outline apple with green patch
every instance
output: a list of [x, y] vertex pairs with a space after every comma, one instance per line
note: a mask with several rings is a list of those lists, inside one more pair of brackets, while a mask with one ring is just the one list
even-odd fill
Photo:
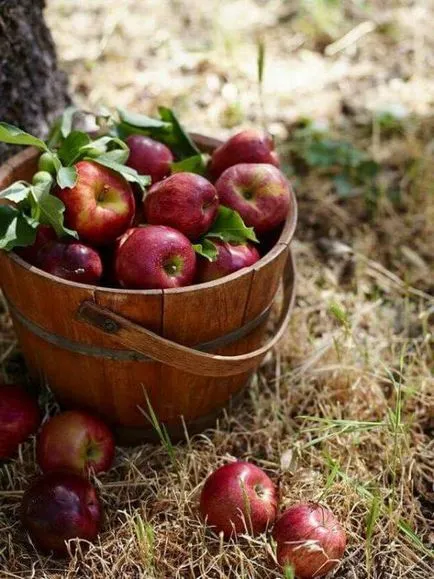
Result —
[[76, 231], [82, 240], [93, 245], [110, 245], [131, 226], [135, 212], [135, 200], [131, 186], [122, 175], [93, 161], [80, 161], [75, 166], [77, 177], [76, 184], [70, 188], [57, 189], [57, 194], [65, 206], [65, 221], [68, 227]]
[[37, 439], [36, 453], [38, 465], [45, 472], [67, 470], [83, 474], [103, 472], [109, 470], [113, 462], [115, 447], [114, 439], [110, 430], [102, 420], [95, 416], [86, 412], [71, 410], [55, 416], [45, 423]]
[[133, 228], [127, 231], [118, 242], [115, 252], [115, 276], [121, 287], [135, 289], [159, 289], [180, 287], [192, 284], [196, 271], [196, 255], [192, 245], [188, 238], [180, 232], [170, 227], [159, 225], [147, 225], [143, 227]]

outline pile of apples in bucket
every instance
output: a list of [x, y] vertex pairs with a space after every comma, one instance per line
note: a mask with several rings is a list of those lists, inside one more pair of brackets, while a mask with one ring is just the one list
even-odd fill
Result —
[[0, 199], [10, 204], [0, 208], [0, 249], [14, 250], [29, 263], [51, 274], [74, 282], [132, 289], [160, 289], [182, 287], [217, 279], [254, 264], [277, 238], [281, 224], [292, 209], [290, 184], [279, 168], [279, 160], [270, 137], [256, 130], [245, 130], [231, 138], [209, 155], [203, 154], [184, 130], [171, 110], [160, 108], [160, 120], [119, 110], [117, 115], [104, 118], [93, 139], [85, 131], [71, 130], [71, 115], [63, 119], [46, 143], [10, 125], [0, 122], [0, 141], [16, 144], [37, 146], [41, 152], [37, 172], [30, 183], [18, 181], [0, 193]]
[[[41, 152], [37, 171], [30, 182], [18, 181], [0, 192], [0, 249], [17, 251], [31, 265], [69, 281], [135, 289], [174, 288], [221, 278], [256, 262], [277, 239], [281, 225], [292, 208], [290, 184], [281, 171], [271, 138], [256, 130], [242, 131], [207, 156], [198, 149], [171, 110], [161, 107], [159, 120], [118, 110], [117, 116], [98, 116], [99, 133], [91, 138], [87, 132], [72, 129], [73, 109], [68, 110], [55, 125], [47, 143], [6, 123], [0, 123], [0, 140], [11, 144], [36, 146]], [[32, 541], [43, 550], [64, 556], [75, 545], [69, 539], [95, 540], [102, 526], [102, 505], [89, 476], [107, 471], [112, 465], [115, 447], [112, 432], [99, 418], [80, 411], [66, 411], [44, 422], [36, 441], [36, 460], [44, 474], [31, 484], [22, 498], [21, 519]], [[278, 490], [266, 473], [253, 464], [240, 461], [222, 466], [209, 476], [203, 487], [198, 508], [207, 526], [229, 539], [245, 534], [258, 535], [271, 529], [278, 514]], [[273, 528], [277, 560], [283, 568], [291, 568], [297, 578], [322, 577], [336, 566], [344, 554], [346, 534], [332, 513], [322, 505], [305, 503], [292, 506], [279, 517]], [[0, 459], [12, 458], [19, 445], [39, 429], [41, 418], [37, 403], [20, 386], [1, 386], [0, 391]]]

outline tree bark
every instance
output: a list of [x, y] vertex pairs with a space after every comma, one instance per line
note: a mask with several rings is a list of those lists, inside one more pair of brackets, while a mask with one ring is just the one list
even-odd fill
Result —
[[[70, 102], [67, 90], [67, 79], [65, 74], [57, 68], [57, 61], [54, 44], [49, 30], [44, 22], [43, 11], [45, 0], [0, 0], [0, 121], [11, 123], [39, 137], [46, 137], [51, 123], [64, 109]], [[15, 148], [0, 143], [0, 163], [13, 153]]]

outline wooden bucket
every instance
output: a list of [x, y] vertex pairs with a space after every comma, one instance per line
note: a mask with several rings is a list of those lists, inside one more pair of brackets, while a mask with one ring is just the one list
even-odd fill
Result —
[[[173, 439], [183, 437], [185, 424], [190, 434], [212, 425], [221, 410], [247, 383], [268, 351], [275, 345], [285, 332], [294, 300], [294, 264], [289, 245], [296, 227], [296, 199], [292, 197], [292, 210], [277, 242], [268, 253], [252, 266], [222, 279], [190, 287], [164, 290], [134, 290], [110, 289], [65, 281], [29, 265], [14, 253], [0, 252], [0, 283], [7, 301], [21, 348], [32, 376], [47, 383], [64, 408], [86, 408], [101, 415], [112, 425], [121, 443], [133, 444], [156, 437], [145, 413], [149, 412], [148, 402]], [[0, 190], [19, 179], [30, 180], [36, 169], [38, 151], [27, 149], [15, 156], [0, 168]], [[269, 315], [281, 279], [284, 287], [283, 306], [273, 337], [263, 344]], [[193, 138], [204, 151], [212, 151], [220, 142], [194, 134]]]

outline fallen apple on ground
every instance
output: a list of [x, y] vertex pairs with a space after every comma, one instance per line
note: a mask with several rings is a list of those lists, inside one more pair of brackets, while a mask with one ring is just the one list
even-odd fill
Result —
[[221, 241], [217, 239], [213, 239], [212, 241], [218, 252], [215, 261], [210, 261], [203, 257], [199, 257], [198, 262], [198, 273], [196, 278], [198, 282], [205, 282], [214, 280], [231, 274], [245, 267], [249, 267], [255, 263], [260, 259], [260, 255], [253, 243], [235, 244]]
[[153, 184], [162, 180], [171, 174], [171, 164], [174, 160], [173, 154], [167, 146], [151, 138], [142, 135], [134, 134], [126, 138], [126, 142], [130, 150], [126, 164], [137, 171], [141, 175], [150, 175]]
[[109, 470], [113, 462], [115, 447], [113, 435], [105, 423], [98, 418], [85, 412], [70, 410], [57, 415], [44, 424], [37, 440], [36, 451], [37, 461], [43, 472], [65, 469], [84, 474], [104, 472]]
[[135, 211], [135, 200], [131, 186], [121, 175], [95, 162], [89, 161], [80, 161], [75, 166], [77, 173], [77, 181], [75, 186], [71, 188], [58, 189], [57, 194], [65, 206], [65, 221], [68, 227], [77, 232], [81, 240], [92, 245], [109, 245], [125, 232], [132, 223]]
[[241, 461], [224, 465], [211, 474], [206, 481], [202, 490], [200, 500], [200, 511], [207, 524], [217, 533], [222, 532], [226, 538], [234, 534], [247, 533], [253, 535], [261, 534], [273, 523], [276, 516], [278, 499], [276, 487], [266, 473], [256, 466], [250, 463]]
[[215, 187], [202, 176], [192, 173], [184, 173], [180, 172], [152, 186], [145, 198], [144, 205], [145, 220], [150, 224], [170, 226], [180, 231], [191, 240], [196, 240], [210, 228], [216, 218], [219, 202]]
[[292, 567], [296, 577], [300, 579], [310, 579], [323, 576], [337, 566], [344, 554], [346, 543], [345, 531], [330, 510], [318, 504], [310, 503], [302, 503], [293, 506], [284, 512], [277, 520], [273, 530], [273, 536], [277, 543], [277, 560], [282, 567]]
[[159, 289], [180, 287], [192, 284], [196, 271], [196, 254], [188, 238], [180, 232], [170, 227], [159, 225], [147, 225], [143, 227], [131, 229], [119, 240], [115, 254], [115, 271], [117, 280], [122, 287], [136, 289]]
[[47, 552], [51, 551], [60, 556], [67, 555], [68, 551], [66, 541], [77, 538], [92, 541], [96, 538], [101, 528], [102, 516], [102, 508], [95, 489], [88, 480], [72, 472], [57, 472], [49, 472], [37, 479], [24, 494], [21, 505], [21, 518], [23, 525], [36, 545]]
[[280, 165], [277, 153], [274, 149], [274, 143], [271, 136], [255, 129], [248, 129], [238, 133], [230, 138], [213, 152], [210, 165], [210, 173], [216, 179], [228, 168], [237, 164], [244, 163], [265, 163], [274, 165], [278, 167]]
[[36, 261], [37, 266], [48, 273], [67, 280], [79, 283], [90, 284], [97, 284], [101, 278], [103, 271], [103, 267], [101, 259], [97, 251], [79, 242], [66, 243], [55, 240], [44, 245], [38, 253]]
[[263, 234], [276, 228], [285, 220], [291, 207], [290, 186], [288, 181], [278, 168], [268, 164], [250, 164], [242, 163], [229, 168], [221, 175], [216, 183], [216, 187], [220, 203], [235, 210], [240, 214], [246, 225], [253, 227], [257, 234]]
[[41, 417], [39, 408], [36, 400], [27, 393], [22, 387], [15, 385], [0, 385], [0, 459], [4, 459], [9, 458], [15, 454], [19, 445], [27, 439], [31, 434], [35, 433], [40, 423]]

